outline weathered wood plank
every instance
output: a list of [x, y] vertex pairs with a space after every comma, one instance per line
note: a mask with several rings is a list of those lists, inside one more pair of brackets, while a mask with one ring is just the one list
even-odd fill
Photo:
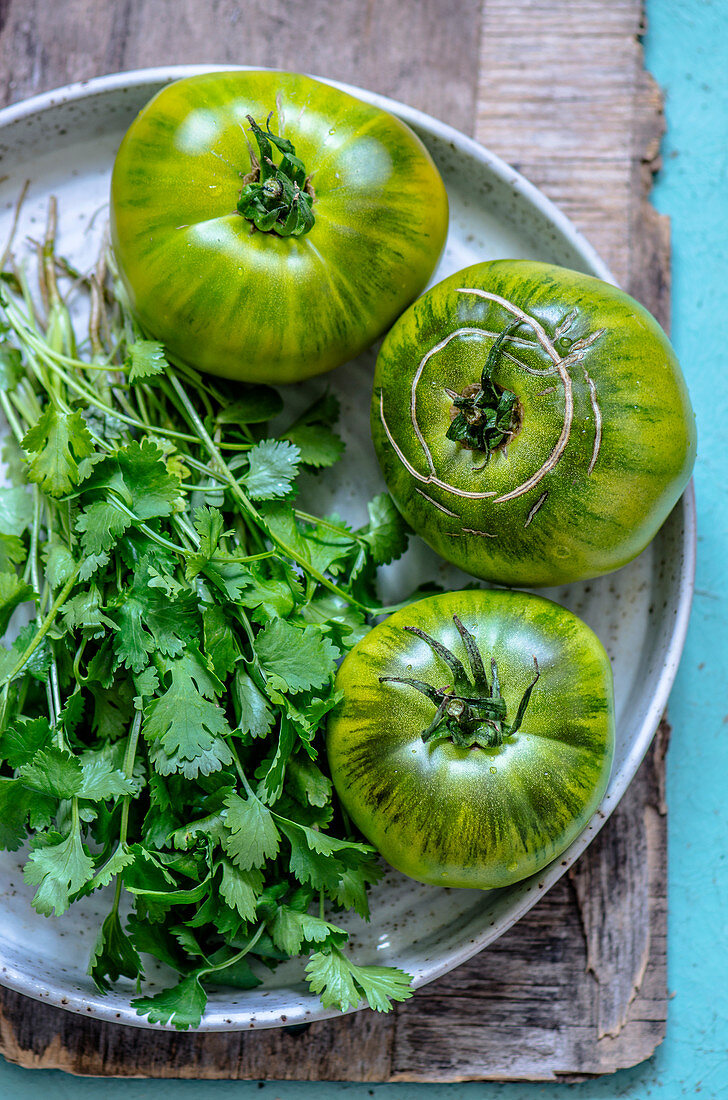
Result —
[[644, 30], [642, 5], [630, 0], [547, 3], [542, 0], [487, 0], [483, 25], [476, 136], [534, 182], [575, 221], [610, 266], [618, 282], [655, 311], [665, 325], [669, 322], [669, 287], [661, 285], [669, 268], [667, 224], [646, 201], [663, 127], [659, 91], [644, 73], [640, 37]]
[[[83, 1018], [0, 989], [0, 1048], [9, 1060], [31, 1068], [60, 1068], [76, 1074], [128, 1077], [384, 1081], [571, 1080], [624, 1068], [649, 1055], [664, 1032], [666, 985], [666, 824], [662, 794], [667, 729], [665, 725], [620, 806], [566, 880], [562, 880], [511, 930], [486, 951], [421, 991], [390, 1018], [367, 1012], [284, 1031], [208, 1035], [153, 1033]], [[645, 905], [648, 922], [637, 910]], [[605, 1034], [605, 1020], [614, 1034]]]
[[210, 62], [253, 65], [308, 72], [361, 85], [418, 107], [472, 134], [477, 83], [481, 0], [453, 0], [445, 7], [440, 0], [346, 0], [317, 0], [303, 5], [280, 0], [211, 0], [203, 5], [199, 0], [129, 0], [111, 4], [104, 0], [6, 0], [0, 6], [0, 98], [7, 104], [56, 86], [108, 72], [171, 64]]
[[[202, 19], [198, 0], [131, 0], [111, 5], [104, 0], [0, 0], [0, 101], [11, 102], [58, 85], [117, 69], [206, 60], [301, 69], [363, 85], [413, 104], [477, 136], [527, 175], [569, 213], [611, 264], [617, 277], [667, 324], [669, 291], [669, 241], [667, 225], [646, 202], [662, 126], [659, 92], [641, 70], [641, 0], [485, 0], [481, 24], [481, 0], [368, 0], [311, 0], [305, 7], [276, 0], [211, 0]], [[634, 1064], [650, 1055], [664, 1034], [666, 1007], [666, 824], [663, 795], [665, 729], [620, 806], [574, 869], [529, 914], [487, 951], [423, 991], [389, 1018], [366, 1013], [290, 1031], [211, 1035], [153, 1033], [86, 1020], [0, 989], [0, 1051], [17, 1064], [109, 1076], [325, 1080], [570, 1080]]]

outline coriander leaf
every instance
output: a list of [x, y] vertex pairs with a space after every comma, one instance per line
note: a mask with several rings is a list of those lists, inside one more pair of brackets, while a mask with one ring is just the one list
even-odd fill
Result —
[[241, 989], [252, 989], [262, 984], [261, 980], [254, 972], [247, 958], [243, 956], [227, 966], [222, 966], [218, 963], [212, 978], [225, 985]]
[[319, 627], [307, 625], [302, 631], [285, 620], [277, 619], [265, 626], [255, 639], [255, 650], [263, 668], [274, 686], [284, 691], [296, 692], [322, 686], [328, 682], [334, 670], [339, 651], [322, 633]]
[[256, 902], [263, 885], [263, 876], [259, 870], [243, 870], [223, 857], [220, 862], [222, 873], [220, 885], [220, 894], [228, 906], [236, 911], [244, 921], [249, 922], [254, 921], [256, 913]]
[[0, 737], [0, 759], [3, 759], [14, 769], [30, 762], [39, 750], [45, 748], [50, 744], [53, 734], [48, 719], [44, 717], [33, 719], [20, 715], [13, 723]]
[[339, 516], [333, 515], [328, 522], [320, 522], [316, 524], [306, 524], [302, 530], [307, 560], [320, 572], [330, 572], [335, 575], [341, 572], [345, 560], [357, 546], [354, 534], [347, 531]]
[[37, 795], [22, 784], [22, 780], [0, 777], [0, 848], [11, 851], [15, 851], [21, 847], [25, 839], [26, 833], [26, 825], [33, 802]]
[[341, 929], [317, 917], [304, 912], [299, 912], [285, 905], [278, 905], [270, 930], [274, 943], [289, 956], [299, 955], [304, 943], [332, 943], [338, 946], [348, 940], [348, 933]]
[[59, 833], [43, 834], [43, 847], [39, 845], [39, 836], [34, 837], [34, 847], [24, 868], [24, 876], [27, 883], [38, 887], [32, 902], [34, 908], [43, 915], [50, 916], [54, 910], [59, 916], [70, 906], [70, 896], [78, 890], [93, 877], [93, 861], [85, 850], [81, 840], [79, 827], [75, 827], [64, 840]]
[[399, 968], [374, 966], [359, 966], [346, 957], [337, 947], [331, 946], [312, 955], [306, 968], [306, 974], [312, 992], [320, 994], [324, 1007], [337, 1007], [343, 1011], [356, 1006], [363, 996], [375, 1011], [390, 1012], [393, 1001], [404, 1001], [412, 996], [411, 977]]
[[239, 665], [236, 669], [232, 689], [238, 723], [238, 730], [255, 738], [265, 737], [274, 723], [274, 716], [267, 701], [243, 667]]
[[128, 354], [124, 362], [125, 367], [129, 370], [129, 381], [133, 383], [143, 379], [155, 376], [163, 373], [168, 364], [164, 354], [164, 347], [160, 342], [137, 339], [134, 343], [128, 346]]
[[25, 561], [27, 554], [25, 546], [22, 540], [19, 537], [0, 534], [0, 570], [7, 571], [12, 571], [20, 564]]
[[338, 883], [331, 891], [332, 900], [347, 909], [353, 909], [364, 919], [368, 921], [370, 917], [370, 912], [367, 891], [367, 884], [379, 881], [383, 874], [382, 865], [373, 857], [369, 859], [357, 862], [356, 866], [348, 867], [344, 870]]
[[296, 798], [304, 805], [308, 804], [320, 807], [327, 806], [331, 797], [332, 785], [330, 781], [313, 762], [305, 758], [293, 757], [288, 760], [287, 775], [289, 785]]
[[204, 506], [196, 509], [194, 516], [194, 525], [200, 539], [200, 553], [206, 558], [212, 557], [217, 549], [224, 530], [224, 519], [219, 509]]
[[279, 414], [283, 408], [283, 402], [277, 390], [262, 384], [236, 384], [235, 391], [237, 396], [235, 401], [223, 405], [216, 417], [217, 423], [238, 425], [264, 422]]
[[109, 563], [110, 559], [108, 552], [103, 551], [97, 554], [90, 553], [86, 555], [82, 562], [79, 574], [79, 581], [84, 582], [88, 581], [99, 569], [103, 569]]
[[319, 995], [324, 1008], [334, 1007], [344, 1011], [357, 1006], [363, 997], [355, 984], [353, 976], [345, 958], [339, 951], [328, 950], [312, 954], [305, 969], [305, 973], [312, 991]]
[[[167, 470], [162, 450], [150, 438], [140, 441], [132, 440], [98, 463], [84, 487], [85, 495], [98, 494], [98, 503], [110, 502], [110, 494], [115, 494], [133, 514], [138, 522], [146, 522], [152, 518], [171, 516], [177, 507], [180, 499], [180, 478]], [[102, 539], [100, 549], [106, 549], [102, 531], [97, 536]]]
[[81, 543], [86, 554], [97, 556], [108, 551], [133, 522], [132, 518], [123, 512], [113, 501], [97, 501], [79, 515], [76, 521], [76, 528], [81, 534]]
[[134, 862], [134, 854], [124, 845], [120, 843], [106, 862], [96, 873], [92, 882], [93, 890], [106, 886], [118, 875]]
[[46, 749], [39, 750], [30, 762], [24, 764], [19, 770], [18, 775], [24, 785], [40, 793], [60, 799], [70, 799], [80, 791], [82, 784], [82, 766], [73, 754], [52, 744]]
[[205, 608], [203, 615], [203, 625], [204, 651], [219, 678], [224, 678], [234, 670], [240, 653], [235, 637], [223, 609], [218, 604]]
[[4, 634], [13, 613], [18, 606], [27, 601], [35, 599], [35, 593], [32, 587], [19, 579], [15, 573], [3, 572], [0, 575], [0, 635]]
[[285, 834], [291, 844], [290, 872], [302, 883], [309, 883], [316, 889], [330, 890], [336, 888], [344, 867], [330, 852], [324, 855], [309, 846], [306, 834], [313, 830], [304, 829], [293, 822], [281, 818], [278, 823], [280, 828]]
[[136, 693], [134, 699], [134, 704], [137, 709], [144, 709], [142, 704], [144, 698], [154, 694], [159, 690], [159, 681], [158, 674], [155, 668], [150, 666], [134, 676], [134, 688]]
[[70, 550], [64, 543], [55, 542], [47, 546], [44, 554], [46, 579], [52, 588], [57, 588], [64, 584], [71, 576], [76, 566], [75, 560]]
[[150, 655], [155, 652], [171, 657], [179, 657], [186, 645], [196, 641], [199, 631], [199, 617], [197, 600], [192, 592], [186, 591], [172, 599], [158, 588], [149, 587], [148, 559], [144, 559], [137, 567], [131, 588], [120, 593], [116, 607], [108, 609], [115, 618], [117, 631], [114, 641], [114, 647], [118, 660], [135, 673], [140, 673], [149, 662]]
[[4, 342], [0, 347], [0, 390], [10, 392], [15, 389], [18, 383], [24, 376], [21, 353], [18, 349]]
[[98, 753], [91, 758], [84, 759], [82, 763], [82, 781], [78, 793], [80, 797], [94, 801], [109, 799], [129, 795], [136, 795], [141, 787], [138, 781], [126, 778], [120, 770], [114, 767]]
[[111, 983], [115, 982], [121, 975], [133, 979], [144, 975], [141, 960], [129, 937], [125, 934], [121, 926], [118, 912], [115, 907], [104, 921], [91, 954], [87, 972], [92, 978], [97, 988], [103, 993], [108, 992], [111, 988]]
[[252, 618], [264, 624], [271, 619], [287, 617], [295, 608], [296, 599], [290, 583], [282, 577], [265, 576], [261, 569], [255, 569], [250, 572], [250, 586], [240, 593], [239, 602], [245, 607], [253, 610]]
[[256, 796], [250, 794], [245, 801], [232, 791], [225, 799], [225, 823], [226, 827], [222, 842], [224, 850], [242, 871], [263, 866], [266, 860], [275, 858], [279, 849], [280, 838], [272, 813]]
[[300, 455], [299, 461], [303, 464], [321, 468], [329, 467], [336, 463], [343, 453], [345, 446], [341, 438], [328, 428], [321, 425], [302, 425], [289, 429], [283, 437], [298, 448]]
[[155, 766], [160, 773], [166, 775], [179, 770], [188, 778], [194, 778], [201, 773], [207, 775], [232, 762], [230, 750], [222, 738], [231, 734], [224, 712], [216, 703], [207, 698], [214, 691], [213, 678], [189, 651], [183, 657], [169, 663], [171, 682], [164, 695], [151, 701], [145, 709], [144, 735], [150, 744]]
[[177, 985], [162, 991], [154, 996], [137, 998], [131, 1001], [139, 1016], [147, 1016], [150, 1022], [165, 1025], [171, 1023], [179, 1030], [186, 1030], [190, 1027], [198, 1027], [207, 1003], [207, 996], [200, 982], [200, 971], [194, 971]]
[[65, 602], [62, 607], [61, 612], [66, 627], [72, 630], [78, 629], [86, 637], [97, 638], [103, 635], [107, 629], [115, 629], [116, 624], [102, 612], [100, 605], [100, 594], [96, 588], [92, 587], [86, 591], [82, 591]]
[[78, 461], [89, 457], [94, 451], [93, 441], [80, 412], [63, 413], [52, 404], [48, 404], [36, 424], [28, 430], [21, 444], [24, 450], [34, 456], [30, 461], [28, 473], [29, 480], [39, 484], [43, 490], [52, 496], [61, 496], [70, 491], [78, 482], [79, 476]]
[[359, 533], [367, 544], [374, 562], [379, 565], [388, 563], [401, 556], [407, 546], [409, 529], [388, 493], [381, 493], [368, 503], [368, 509], [370, 520], [369, 525]]
[[248, 453], [249, 469], [243, 480], [246, 488], [253, 500], [269, 500], [287, 495], [293, 481], [297, 474], [300, 455], [299, 448], [286, 441], [268, 439], [256, 444]]
[[30, 493], [21, 488], [1, 487], [0, 492], [0, 534], [19, 537], [31, 525], [33, 518], [33, 498]]
[[278, 742], [275, 752], [264, 760], [255, 771], [256, 778], [262, 779], [262, 787], [265, 801], [270, 805], [277, 801], [282, 792], [287, 762], [295, 745], [296, 733], [292, 723], [282, 716], [280, 723]]

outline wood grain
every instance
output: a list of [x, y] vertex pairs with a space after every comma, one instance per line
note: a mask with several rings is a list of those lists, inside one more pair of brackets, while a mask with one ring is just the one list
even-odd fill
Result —
[[[669, 321], [669, 226], [647, 202], [662, 131], [661, 95], [641, 66], [641, 0], [449, 0], [311, 0], [304, 6], [276, 0], [117, 0], [0, 0], [0, 101], [12, 102], [61, 84], [115, 70], [182, 62], [248, 63], [303, 70], [364, 85], [426, 110], [478, 138], [516, 166], [561, 205], [598, 248], [620, 280], [667, 325]], [[664, 725], [623, 801], [579, 862], [517, 925], [485, 952], [417, 994], [389, 1018], [366, 1012], [297, 1029], [217, 1035], [172, 1034], [101, 1024], [0, 989], [0, 1051], [16, 1064], [102, 1076], [381, 1081], [576, 1080], [635, 1064], [650, 1056], [664, 1035], [666, 1012], [666, 820], [663, 791], [668, 726]]]

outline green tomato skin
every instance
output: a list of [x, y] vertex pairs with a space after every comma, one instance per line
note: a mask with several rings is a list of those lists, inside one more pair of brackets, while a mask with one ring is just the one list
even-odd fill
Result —
[[[117, 263], [135, 315], [151, 335], [164, 342], [173, 355], [204, 371], [238, 380], [286, 383], [327, 371], [360, 353], [379, 337], [424, 287], [443, 249], [448, 223], [448, 201], [442, 180], [424, 145], [406, 125], [388, 113], [305, 76], [279, 72], [223, 72], [185, 78], [161, 90], [139, 114], [123, 140], [114, 165], [111, 189], [111, 236]], [[248, 113], [262, 126], [272, 110], [271, 130], [292, 140], [315, 189], [315, 226], [300, 239], [257, 230], [235, 210], [245, 176], [250, 170]]]
[[[574, 614], [537, 595], [501, 590], [450, 592], [421, 600], [392, 615], [358, 643], [341, 664], [335, 684], [344, 697], [327, 724], [327, 751], [333, 782], [343, 807], [364, 835], [393, 867], [417, 880], [439, 886], [489, 888], [507, 886], [541, 870], [578, 836], [600, 804], [607, 786], [614, 750], [614, 709], [611, 666], [598, 637]], [[532, 694], [521, 729], [496, 749], [457, 749], [449, 739], [423, 742], [421, 735], [433, 719], [435, 704], [408, 685], [378, 682], [381, 676], [412, 677], [442, 688], [450, 683], [448, 668], [422, 639], [402, 631], [405, 626], [417, 626], [446, 646], [467, 665], [463, 643], [452, 621], [455, 613], [476, 638], [490, 679], [490, 657], [495, 657], [511, 726], [521, 697], [532, 678], [535, 654], [542, 674]]]
[[[695, 419], [680, 366], [662, 329], [646, 310], [620, 290], [597, 279], [551, 265], [523, 260], [498, 260], [467, 268], [430, 289], [399, 319], [383, 343], [376, 366], [371, 421], [375, 447], [390, 493], [409, 524], [440, 556], [479, 578], [514, 586], [556, 585], [601, 575], [627, 564], [652, 540], [689, 482], [696, 451]], [[446, 438], [452, 402], [445, 388], [457, 393], [478, 380], [494, 338], [520, 316], [529, 320], [506, 341], [493, 374], [496, 384], [517, 394], [521, 415], [520, 428], [505, 449], [494, 452], [486, 465], [483, 454]]]

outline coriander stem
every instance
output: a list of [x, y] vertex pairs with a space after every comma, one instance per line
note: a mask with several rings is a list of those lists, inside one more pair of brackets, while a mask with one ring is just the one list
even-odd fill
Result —
[[191, 422], [229, 485], [231, 490], [245, 510], [266, 533], [269, 538], [290, 558], [298, 564], [302, 570], [345, 601], [366, 613], [371, 610], [328, 578], [303, 558], [291, 547], [266, 527], [263, 518], [245, 494], [224, 460], [216, 445], [205, 428], [203, 423], [180, 383], [171, 371], [167, 371], [167, 376], [180, 399]]
[[58, 610], [65, 601], [75, 584], [84, 560], [78, 563], [71, 576], [58, 594], [41, 625], [11, 673], [5, 676], [0, 683], [4, 684], [10, 682], [20, 673], [47, 633], [51, 626]]
[[262, 935], [265, 929], [265, 923], [261, 923], [244, 948], [229, 959], [222, 963], [205, 967], [198, 971], [198, 977], [202, 977], [203, 975], [224, 970], [237, 962], [250, 952]]

